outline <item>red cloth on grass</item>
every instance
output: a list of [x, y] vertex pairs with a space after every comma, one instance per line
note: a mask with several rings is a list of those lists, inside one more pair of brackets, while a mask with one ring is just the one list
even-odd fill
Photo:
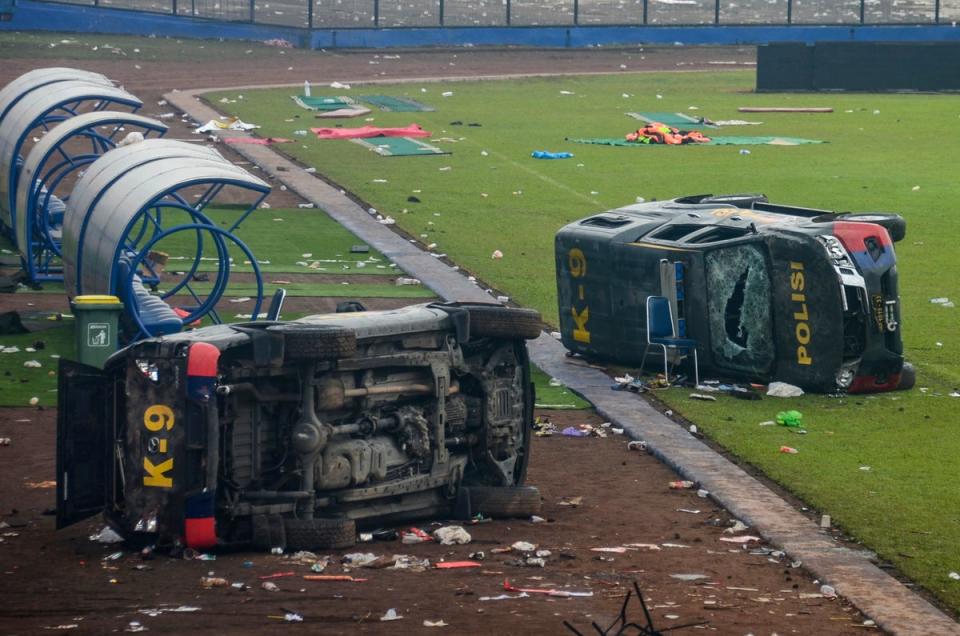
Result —
[[320, 139], [343, 139], [376, 137], [380, 136], [395, 137], [429, 137], [431, 133], [424, 130], [417, 124], [412, 124], [404, 128], [381, 128], [373, 126], [366, 126], [354, 128], [311, 128], [312, 132]]

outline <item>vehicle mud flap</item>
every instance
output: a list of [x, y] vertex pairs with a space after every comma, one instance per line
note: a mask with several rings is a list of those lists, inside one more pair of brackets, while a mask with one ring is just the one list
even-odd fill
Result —
[[56, 492], [57, 501], [56, 528], [60, 529], [101, 512], [106, 504], [107, 478], [111, 463], [110, 442], [110, 414], [113, 401], [111, 379], [102, 370], [73, 361], [61, 359], [59, 364], [56, 466], [57, 483]]
[[252, 537], [251, 541], [254, 549], [264, 552], [270, 552], [275, 548], [286, 549], [287, 544], [284, 520], [280, 515], [254, 515], [251, 520]]
[[541, 498], [538, 488], [531, 486], [505, 486], [501, 487], [481, 486], [462, 487], [458, 495], [456, 511], [458, 519], [468, 519], [480, 514], [486, 517], [499, 518], [527, 518], [540, 512], [542, 504]]
[[247, 327], [233, 326], [234, 330], [248, 335], [251, 341], [253, 362], [258, 367], [282, 367], [284, 346], [283, 338], [274, 331]]

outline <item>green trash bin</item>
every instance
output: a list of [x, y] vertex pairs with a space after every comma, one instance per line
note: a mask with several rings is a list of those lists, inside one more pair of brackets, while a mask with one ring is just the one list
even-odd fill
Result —
[[79, 362], [102, 369], [109, 356], [118, 349], [118, 322], [123, 306], [118, 297], [107, 295], [85, 295], [75, 297], [71, 304], [76, 320], [76, 357]]

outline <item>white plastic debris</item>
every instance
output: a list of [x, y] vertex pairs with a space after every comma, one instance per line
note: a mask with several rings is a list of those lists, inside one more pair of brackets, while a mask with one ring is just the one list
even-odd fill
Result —
[[532, 552], [536, 550], [537, 546], [529, 542], [523, 541], [517, 541], [512, 544], [511, 547], [514, 550], [520, 552]]
[[28, 360], [23, 363], [24, 368], [41, 368], [42, 364], [36, 360]]
[[39, 404], [39, 398], [37, 397], [31, 397], [29, 401], [30, 406], [35, 406]]
[[115, 544], [123, 541], [123, 538], [109, 526], [105, 526], [101, 531], [89, 536], [89, 540], [98, 542], [102, 544]]
[[771, 397], [790, 398], [804, 396], [804, 391], [800, 388], [791, 384], [782, 382], [771, 382], [768, 386], [767, 395]]
[[122, 147], [130, 145], [144, 141], [144, 136], [140, 131], [135, 131], [127, 134], [117, 145], [118, 147]]
[[399, 615], [395, 608], [390, 608], [384, 615], [380, 617], [380, 621], [391, 621], [398, 620], [403, 618], [403, 616]]
[[443, 545], [465, 544], [470, 543], [472, 539], [470, 534], [464, 530], [463, 526], [447, 526], [436, 529], [433, 533], [434, 537]]
[[491, 259], [497, 260], [503, 258], [503, 252], [498, 249], [491, 254]]
[[449, 625], [445, 621], [441, 619], [436, 621], [433, 621], [426, 619], [422, 622], [424, 627], [443, 627]]

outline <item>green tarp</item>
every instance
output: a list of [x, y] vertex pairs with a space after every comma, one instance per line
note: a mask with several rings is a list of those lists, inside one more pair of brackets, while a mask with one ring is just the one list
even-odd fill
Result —
[[366, 147], [382, 156], [410, 156], [433, 155], [445, 155], [451, 153], [426, 143], [418, 139], [406, 137], [372, 137], [368, 138], [352, 139], [350, 141]]
[[710, 128], [716, 128], [716, 126], [705, 123], [700, 119], [680, 113], [656, 112], [630, 112], [626, 114], [635, 119], [648, 123], [660, 123], [675, 128], [683, 130]]
[[368, 95], [359, 97], [361, 101], [376, 107], [383, 111], [396, 112], [432, 112], [436, 109], [409, 98], [378, 95]]
[[348, 108], [355, 105], [356, 101], [350, 98], [341, 96], [330, 97], [316, 96], [293, 96], [292, 99], [300, 106], [308, 110], [330, 111]]

